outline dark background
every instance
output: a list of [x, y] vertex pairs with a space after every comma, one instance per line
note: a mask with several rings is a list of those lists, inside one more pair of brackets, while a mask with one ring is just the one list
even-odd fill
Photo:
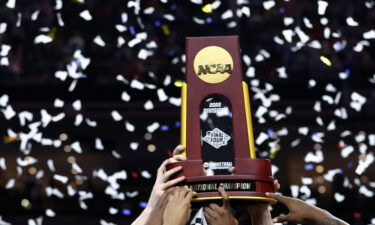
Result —
[[[375, 58], [374, 39], [364, 40], [363, 33], [374, 29], [375, 19], [374, 1], [356, 1], [342, 0], [330, 1], [324, 15], [318, 15], [318, 1], [299, 0], [277, 1], [271, 9], [265, 9], [262, 1], [221, 1], [220, 6], [211, 13], [203, 12], [202, 7], [213, 2], [203, 0], [202, 4], [173, 0], [166, 1], [146, 0], [139, 3], [139, 13], [135, 1], [110, 0], [62, 1], [62, 7], [57, 7], [59, 1], [29, 0], [17, 0], [14, 8], [5, 0], [0, 2], [0, 24], [6, 24], [6, 30], [0, 34], [0, 47], [11, 46], [10, 52], [0, 54], [0, 60], [10, 61], [0, 66], [0, 97], [8, 96], [10, 101], [0, 108], [2, 112], [10, 105], [17, 115], [9, 119], [0, 112], [0, 133], [3, 139], [0, 145], [0, 163], [3, 159], [7, 168], [0, 168], [0, 215], [4, 221], [14, 224], [34, 224], [31, 220], [45, 224], [105, 224], [110, 222], [118, 224], [130, 224], [142, 210], [151, 190], [157, 168], [179, 142], [179, 106], [158, 99], [157, 89], [163, 88], [168, 98], [180, 98], [179, 83], [184, 77], [185, 36], [239, 35], [242, 56], [246, 55], [251, 58], [251, 64], [242, 63], [244, 72], [254, 69], [255, 75], [244, 76], [250, 87], [252, 114], [262, 107], [268, 108], [263, 120], [253, 116], [255, 138], [263, 131], [269, 138], [257, 147], [258, 157], [270, 158], [279, 171], [274, 174], [281, 184], [281, 193], [292, 196], [291, 189], [296, 188], [301, 191], [295, 196], [305, 200], [316, 200], [317, 205], [352, 224], [371, 224], [375, 218], [374, 197], [375, 181], [373, 164], [362, 174], [354, 173], [360, 160], [364, 160], [375, 152], [369, 135], [374, 134], [375, 96], [374, 88]], [[65, 113], [64, 119], [36, 128], [43, 138], [62, 141], [60, 146], [42, 145], [40, 141], [30, 140], [28, 155], [19, 149], [23, 135], [30, 132], [29, 124], [40, 121], [42, 108], [52, 116]], [[117, 181], [120, 185], [118, 191], [126, 196], [124, 200], [112, 199], [105, 191], [110, 185], [95, 174], [101, 169], [109, 176], [120, 171], [126, 171], [127, 179]], [[75, 78], [68, 77], [64, 82], [54, 76], [57, 71], [67, 71], [67, 65], [77, 65], [77, 72], [84, 74], [84, 78], [77, 79], [77, 85], [73, 91], [67, 90]], [[310, 38], [304, 45], [298, 35], [294, 35], [290, 43], [284, 38], [283, 30], [299, 28]], [[81, 206], [78, 191], [69, 196], [67, 186], [94, 194], [91, 199], [83, 200], [88, 209]], [[354, 110], [351, 106], [355, 92], [367, 99], [360, 110]], [[305, 157], [310, 153], [318, 154], [320, 148], [324, 157], [321, 162], [306, 162]], [[32, 113], [33, 118], [22, 126], [18, 117], [23, 110]], [[91, 60], [87, 68], [82, 68], [81, 60], [73, 55], [79, 49], [83, 56]], [[63, 198], [46, 195], [48, 187], [56, 188], [64, 194]], [[337, 103], [329, 104], [321, 98], [326, 94], [334, 99], [340, 91], [342, 96]], [[277, 95], [280, 99], [266, 107], [259, 94], [267, 98]], [[133, 47], [129, 42], [144, 31], [148, 36]], [[16, 158], [23, 160], [33, 156], [38, 162], [22, 167]], [[341, 157], [342, 147], [352, 145], [355, 150], [347, 157]], [[42, 34], [51, 37], [50, 43], [35, 43], [35, 38]], [[334, 114], [335, 110], [346, 108], [348, 117], [344, 120]], [[331, 182], [323, 177], [332, 169], [340, 169]], [[80, 155], [69, 147], [78, 140], [83, 151]], [[153, 53], [143, 60], [137, 56], [142, 48]], [[143, 90], [136, 89], [130, 83], [135, 80], [147, 85]], [[122, 121], [115, 121], [110, 114], [114, 109], [123, 116]], [[93, 19], [88, 21], [78, 15], [88, 9]], [[68, 181], [63, 183], [53, 178], [54, 173], [68, 177]], [[322, 144], [311, 138], [320, 132], [325, 135]], [[245, 7], [250, 7], [250, 17], [236, 13]], [[95, 149], [95, 138], [100, 138], [105, 150]], [[268, 112], [284, 114], [285, 118], [276, 121]], [[85, 118], [78, 127], [73, 124], [79, 113]], [[71, 104], [77, 100], [82, 101], [82, 108], [76, 111]], [[161, 126], [150, 133], [146, 127], [156, 122]], [[286, 68], [287, 78], [280, 77], [277, 68]], [[62, 108], [53, 106], [56, 98], [65, 101]], [[360, 25], [348, 26], [347, 17], [352, 17]], [[226, 20], [220, 17], [229, 9], [234, 15]], [[101, 46], [92, 41], [99, 35], [106, 45]], [[121, 96], [125, 90], [131, 97], [130, 101], [122, 101]], [[126, 121], [134, 125], [135, 131], [131, 132], [124, 127]], [[309, 127], [307, 136], [297, 132], [300, 127]], [[51, 171], [47, 164], [48, 159], [54, 160], [55, 171]], [[320, 43], [321, 49], [308, 47], [314, 40]], [[346, 199], [339, 203], [334, 196], [339, 192]], [[294, 22], [288, 26], [283, 22], [286, 17], [294, 18]], [[304, 186], [301, 178], [312, 178], [312, 183]], [[326, 128], [333, 119], [336, 125], [334, 131]], [[150, 100], [154, 107], [146, 111], [144, 104]], [[337, 90], [331, 93], [325, 89], [329, 83]], [[315, 102], [321, 102], [321, 112], [314, 110]], [[74, 160], [83, 172], [71, 169]], [[96, 127], [89, 126], [86, 122], [87, 118], [97, 123]], [[56, 213], [53, 218], [46, 215], [47, 208]], [[366, 187], [370, 192], [366, 197], [359, 187]], [[121, 24], [127, 28], [121, 33], [115, 26]], [[362, 49], [355, 48], [362, 40], [367, 41]], [[321, 55], [330, 60], [331, 66], [322, 62]], [[154, 7], [152, 14], [145, 14], [144, 9]], [[303, 21], [307, 17], [313, 26], [309, 28]], [[119, 36], [127, 42], [118, 47]], [[140, 145], [133, 151], [130, 146], [134, 142]], [[113, 215], [108, 211], [111, 207], [118, 210]], [[328, 19], [326, 26], [320, 22], [323, 17]], [[275, 36], [283, 40], [283, 45], [275, 41]], [[346, 73], [346, 79], [341, 79], [338, 73]], [[343, 43], [340, 50], [334, 50], [338, 43]], [[316, 122], [319, 116], [323, 121], [323, 126]], [[327, 27], [331, 31], [328, 37], [324, 33]], [[12, 178], [16, 183], [6, 188]], [[315, 87], [308, 86], [312, 80], [316, 82]], [[120, 74], [126, 81], [115, 79]], [[286, 136], [279, 132], [284, 129], [288, 131]], [[350, 131], [350, 135], [344, 136], [343, 131]], [[9, 130], [18, 135], [14, 139]], [[43, 177], [35, 177], [42, 170]], [[158, 47], [149, 47], [153, 41]], [[198, 17], [204, 24], [196, 23]], [[64, 24], [58, 21], [60, 14]], [[291, 144], [298, 139], [299, 145]], [[366, 137], [362, 140], [357, 138], [362, 135]], [[172, 82], [166, 83], [169, 76]]]

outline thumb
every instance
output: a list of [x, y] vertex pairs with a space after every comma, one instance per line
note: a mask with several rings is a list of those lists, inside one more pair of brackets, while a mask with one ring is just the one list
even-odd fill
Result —
[[220, 195], [222, 196], [223, 200], [223, 208], [227, 209], [230, 208], [229, 197], [224, 188], [223, 187], [219, 187], [219, 189], [218, 190]]
[[274, 223], [278, 223], [288, 221], [289, 215], [289, 214], [287, 215], [281, 215], [272, 219], [273, 224]]

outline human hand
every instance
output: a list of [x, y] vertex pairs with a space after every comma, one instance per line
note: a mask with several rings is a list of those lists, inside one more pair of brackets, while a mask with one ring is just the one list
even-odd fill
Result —
[[158, 169], [157, 172], [157, 177], [150, 196], [147, 207], [151, 209], [154, 209], [161, 196], [163, 195], [165, 191], [180, 182], [184, 180], [185, 178], [184, 176], [180, 177], [170, 180], [169, 179], [171, 176], [181, 170], [183, 168], [180, 166], [176, 167], [170, 170], [166, 171], [166, 164], [170, 163], [170, 159], [166, 159], [161, 165]]
[[183, 145], [179, 145], [174, 149], [173, 153], [173, 157], [171, 159], [170, 157], [170, 162], [176, 162], [183, 161], [187, 160], [187, 157], [181, 154], [183, 154], [185, 150], [185, 147]]
[[162, 225], [163, 223], [163, 215], [170, 196], [173, 195], [173, 194], [177, 187], [174, 187], [170, 188], [162, 194], [162, 195], [157, 202], [154, 208], [150, 212], [149, 216], [148, 216], [146, 221], [144, 225]]
[[219, 189], [218, 190], [223, 199], [223, 204], [221, 207], [214, 203], [210, 203], [209, 206], [204, 208], [204, 215], [209, 225], [237, 225], [238, 223], [237, 219], [232, 214], [228, 195], [225, 191], [223, 187], [219, 187]]
[[331, 215], [328, 211], [324, 210], [300, 200], [299, 199], [287, 197], [272, 193], [266, 193], [267, 196], [275, 199], [283, 204], [288, 208], [289, 212], [287, 215], [282, 215], [274, 218], [273, 221], [274, 223], [278, 222], [283, 222], [287, 221], [293, 223], [300, 224], [311, 223], [317, 225], [335, 224], [342, 225], [348, 225], [347, 223]]
[[165, 209], [163, 217], [163, 225], [185, 225], [189, 219], [190, 218], [191, 210], [191, 206], [190, 202], [192, 198], [197, 194], [191, 190], [185, 187], [177, 187], [169, 198], [168, 203]]

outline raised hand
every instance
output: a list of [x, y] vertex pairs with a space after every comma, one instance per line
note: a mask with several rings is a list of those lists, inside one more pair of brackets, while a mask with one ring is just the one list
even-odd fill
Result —
[[163, 225], [185, 225], [188, 221], [190, 217], [191, 211], [191, 206], [190, 202], [192, 198], [197, 194], [191, 190], [185, 187], [177, 187], [174, 191], [173, 196], [172, 194], [169, 198], [168, 203], [165, 209], [163, 217]]
[[287, 197], [272, 193], [266, 193], [266, 195], [275, 199], [279, 202], [283, 204], [288, 208], [289, 212], [287, 215], [282, 215], [274, 218], [273, 221], [275, 223], [286, 222], [286, 221], [298, 224], [302, 224], [309, 223], [317, 225], [347, 225], [349, 224], [337, 218], [332, 215], [327, 211], [314, 206], [307, 203], [298, 199], [294, 198]]
[[223, 203], [221, 207], [214, 203], [210, 203], [207, 207], [204, 208], [204, 215], [209, 225], [237, 225], [238, 223], [237, 219], [233, 216], [230, 205], [229, 198], [228, 194], [225, 192], [224, 188], [220, 187], [219, 188], [218, 190], [223, 199]]

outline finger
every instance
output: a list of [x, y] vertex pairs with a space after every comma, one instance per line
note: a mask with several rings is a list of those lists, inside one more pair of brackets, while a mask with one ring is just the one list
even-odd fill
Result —
[[183, 145], [179, 145], [174, 149], [173, 154], [173, 156], [182, 154], [185, 150], [185, 147]]
[[182, 166], [178, 166], [176, 167], [175, 167], [165, 172], [164, 171], [163, 178], [163, 182], [167, 181], [170, 177], [171, 176], [182, 169]]
[[223, 200], [223, 208], [227, 209], [230, 208], [229, 196], [228, 195], [223, 187], [219, 187], [218, 192], [219, 190], [219, 194], [222, 196]]
[[207, 206], [214, 211], [219, 211], [220, 210], [220, 206], [218, 206], [218, 205], [214, 203], [211, 203]]
[[289, 221], [288, 216], [289, 215], [283, 215], [276, 217], [272, 219], [272, 222], [275, 223], [279, 223], [287, 221]]
[[266, 196], [276, 199], [279, 202], [284, 203], [282, 204], [288, 205], [288, 199], [290, 198], [277, 194], [268, 192], [267, 191]]
[[232, 167], [228, 169], [231, 174], [234, 175], [236, 171], [236, 168], [234, 167]]
[[187, 196], [186, 198], [190, 201], [192, 200], [192, 198], [197, 196], [197, 193], [193, 191], [190, 191]]
[[183, 155], [177, 155], [173, 156], [173, 157], [169, 159], [171, 163], [182, 161], [186, 161], [187, 159], [187, 157]]
[[180, 199], [184, 199], [190, 190], [190, 189], [183, 187], [182, 186], [179, 192], [179, 197]]
[[206, 208], [205, 206], [204, 211], [205, 216], [207, 214], [209, 217], [214, 218], [215, 218], [215, 213], [211, 208], [207, 207]]
[[169, 162], [168, 158], [167, 160], [163, 161], [163, 162], [160, 166], [157, 171], [157, 177], [161, 177], [163, 174], [164, 173], [166, 164], [170, 163]]
[[173, 186], [182, 181], [185, 180], [185, 176], [181, 176], [183, 177], [179, 177], [171, 180], [163, 184], [164, 189], [168, 189], [168, 188]]
[[275, 193], [276, 192], [280, 189], [280, 185], [277, 179], [275, 179], [273, 185]]

